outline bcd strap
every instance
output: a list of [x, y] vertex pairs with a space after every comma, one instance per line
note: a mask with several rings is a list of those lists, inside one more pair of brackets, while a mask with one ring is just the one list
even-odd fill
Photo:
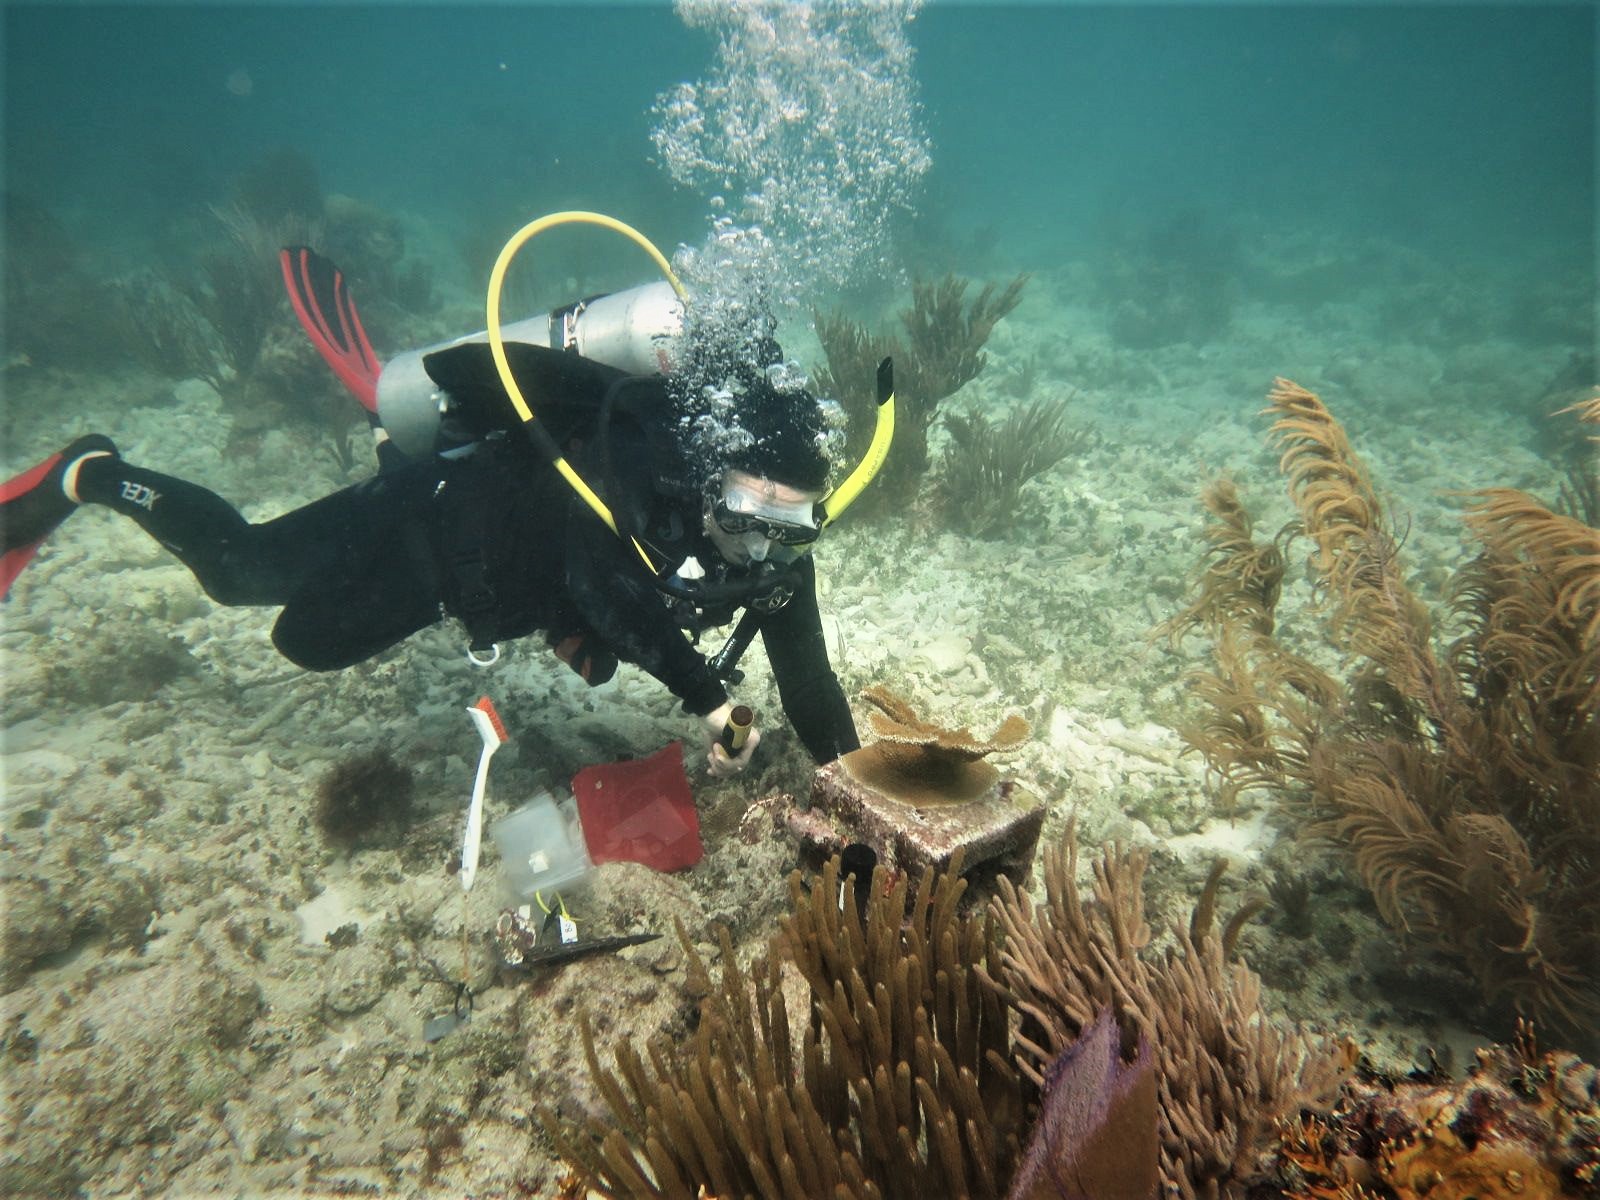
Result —
[[497, 640], [494, 635], [496, 607], [496, 597], [487, 580], [487, 572], [481, 546], [463, 547], [458, 545], [450, 552], [450, 566], [455, 592], [455, 615], [466, 628], [470, 639], [470, 650], [480, 652], [489, 650]]
[[472, 488], [457, 480], [442, 482], [435, 493], [442, 506], [440, 517], [440, 533], [447, 578], [446, 598], [449, 612], [461, 622], [469, 637], [469, 656], [475, 661], [492, 652], [497, 656], [496, 645], [499, 639], [498, 599], [488, 579], [482, 506], [472, 504]]

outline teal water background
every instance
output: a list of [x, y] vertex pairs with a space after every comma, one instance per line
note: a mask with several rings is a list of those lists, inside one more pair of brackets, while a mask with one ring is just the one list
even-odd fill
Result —
[[[1431, 257], [1589, 285], [1595, 264], [1595, 17], [1588, 5], [1185, 6], [929, 4], [910, 29], [933, 159], [903, 251], [908, 270], [997, 248], [1005, 265], [1047, 268], [1064, 257], [1089, 256], [1119, 231], [1190, 213], [1239, 233], [1300, 228], [1395, 240]], [[591, 207], [623, 215], [668, 244], [702, 236], [706, 199], [675, 188], [651, 158], [649, 109], [658, 92], [703, 72], [714, 48], [708, 32], [687, 29], [667, 5], [7, 5], [5, 11], [5, 188], [44, 205], [111, 270], [182, 252], [184, 222], [227, 198], [233, 176], [283, 146], [314, 160], [324, 189], [432, 223], [443, 242], [485, 226], [500, 234], [550, 208]], [[439, 272], [473, 272], [465, 261], [439, 262]]]
[[1014, 223], [1047, 244], [1081, 249], [1113, 214], [1151, 215], [1198, 204], [1238, 222], [1301, 223], [1353, 234], [1383, 233], [1437, 253], [1510, 254], [1561, 249], [1586, 256], [1594, 218], [1594, 18], [1582, 7], [1376, 5], [931, 7], [916, 31], [939, 178], [954, 207]]

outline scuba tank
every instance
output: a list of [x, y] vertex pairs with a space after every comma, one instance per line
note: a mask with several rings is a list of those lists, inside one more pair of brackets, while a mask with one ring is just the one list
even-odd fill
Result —
[[[501, 327], [505, 341], [569, 351], [632, 375], [667, 374], [673, 366], [672, 353], [683, 326], [684, 308], [671, 284], [664, 280], [586, 299]], [[379, 420], [396, 447], [407, 456], [426, 457], [434, 452], [443, 414], [451, 407], [451, 397], [431, 379], [424, 367], [424, 359], [433, 353], [468, 343], [487, 343], [487, 330], [399, 354], [383, 366], [377, 380], [376, 399]]]

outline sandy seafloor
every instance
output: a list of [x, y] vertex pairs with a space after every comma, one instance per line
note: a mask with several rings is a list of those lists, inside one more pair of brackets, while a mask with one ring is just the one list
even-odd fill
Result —
[[[124, 519], [90, 509], [70, 519], [20, 582], [3, 613], [5, 991], [0, 1008], [7, 1123], [0, 1151], [0, 1191], [191, 1196], [393, 1192], [480, 1196], [550, 1194], [558, 1174], [530, 1115], [536, 1102], [594, 1103], [576, 1030], [586, 1008], [608, 1045], [621, 1034], [682, 1033], [690, 1001], [671, 923], [680, 918], [709, 955], [722, 922], [743, 956], [758, 950], [784, 908], [794, 843], [751, 805], [807, 786], [810, 768], [785, 730], [759, 649], [739, 696], [770, 717], [757, 769], [728, 783], [692, 773], [708, 854], [697, 868], [666, 877], [634, 866], [604, 866], [575, 905], [591, 934], [660, 930], [662, 941], [484, 989], [470, 1025], [430, 1047], [420, 1026], [451, 1003], [420, 954], [457, 970], [463, 902], [452, 868], [478, 744], [462, 708], [485, 690], [494, 697], [514, 738], [493, 765], [490, 818], [586, 764], [646, 753], [695, 730], [663, 688], [635, 669], [590, 692], [533, 638], [488, 673], [467, 665], [458, 629], [438, 626], [373, 662], [335, 675], [299, 672], [270, 646], [271, 611], [217, 607], [167, 554]], [[1508, 484], [1551, 497], [1560, 476], [1535, 450], [1535, 403], [1567, 351], [1487, 339], [1453, 343], [1435, 322], [1424, 339], [1386, 331], [1379, 284], [1338, 304], [1277, 307], [1244, 299], [1215, 343], [1129, 351], [1109, 340], [1082, 267], [1036, 270], [1021, 306], [994, 334], [988, 371], [951, 402], [1002, 408], [1029, 387], [1056, 391], [1092, 439], [1029, 488], [1008, 539], [956, 537], [923, 512], [843, 524], [816, 549], [833, 660], [849, 694], [886, 682], [937, 719], [986, 730], [1017, 709], [1035, 729], [1007, 771], [1048, 798], [1047, 840], [1073, 816], [1088, 848], [1116, 838], [1153, 848], [1148, 904], [1154, 925], [1185, 914], [1215, 854], [1230, 856], [1229, 897], [1262, 887], [1273, 861], [1300, 866], [1315, 882], [1315, 931], [1299, 940], [1258, 919], [1243, 945], [1285, 1015], [1366, 1040], [1378, 1062], [1404, 1066], [1434, 1048], [1453, 1061], [1510, 1030], [1472, 1027], [1453, 975], [1407, 950], [1324, 858], [1282, 840], [1269, 807], [1215, 819], [1201, 762], [1179, 752], [1183, 670], [1202, 661], [1198, 641], [1177, 653], [1146, 635], [1178, 607], [1201, 550], [1199, 487], [1218, 470], [1232, 471], [1268, 535], [1291, 515], [1256, 412], [1276, 373], [1321, 392], [1410, 526], [1403, 551], [1415, 584], [1430, 602], [1467, 552], [1451, 489]], [[294, 427], [239, 441], [223, 403], [204, 383], [37, 372], [15, 364], [6, 374], [9, 473], [91, 426], [112, 435], [128, 459], [210, 484], [262, 519], [348, 483], [316, 432]], [[416, 815], [407, 830], [349, 855], [328, 848], [310, 818], [317, 781], [338, 758], [386, 748], [416, 772]], [[1442, 272], [1412, 281], [1416, 305], [1490, 305], [1489, 295]], [[467, 920], [478, 937], [502, 905], [492, 865], [471, 895]], [[1299, 561], [1283, 609], [1288, 628], [1311, 634]], [[1279, 266], [1348, 252], [1349, 246], [1286, 248]], [[354, 920], [360, 938], [335, 950], [322, 935]]]

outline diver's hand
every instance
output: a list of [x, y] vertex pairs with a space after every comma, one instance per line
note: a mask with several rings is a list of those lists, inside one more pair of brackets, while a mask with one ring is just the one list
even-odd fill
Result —
[[734, 708], [729, 701], [703, 717], [707, 746], [707, 770], [715, 778], [726, 778], [743, 771], [749, 766], [754, 751], [760, 740], [760, 732], [752, 725], [748, 730], [745, 743], [738, 753], [731, 755], [721, 744], [719, 740]]

